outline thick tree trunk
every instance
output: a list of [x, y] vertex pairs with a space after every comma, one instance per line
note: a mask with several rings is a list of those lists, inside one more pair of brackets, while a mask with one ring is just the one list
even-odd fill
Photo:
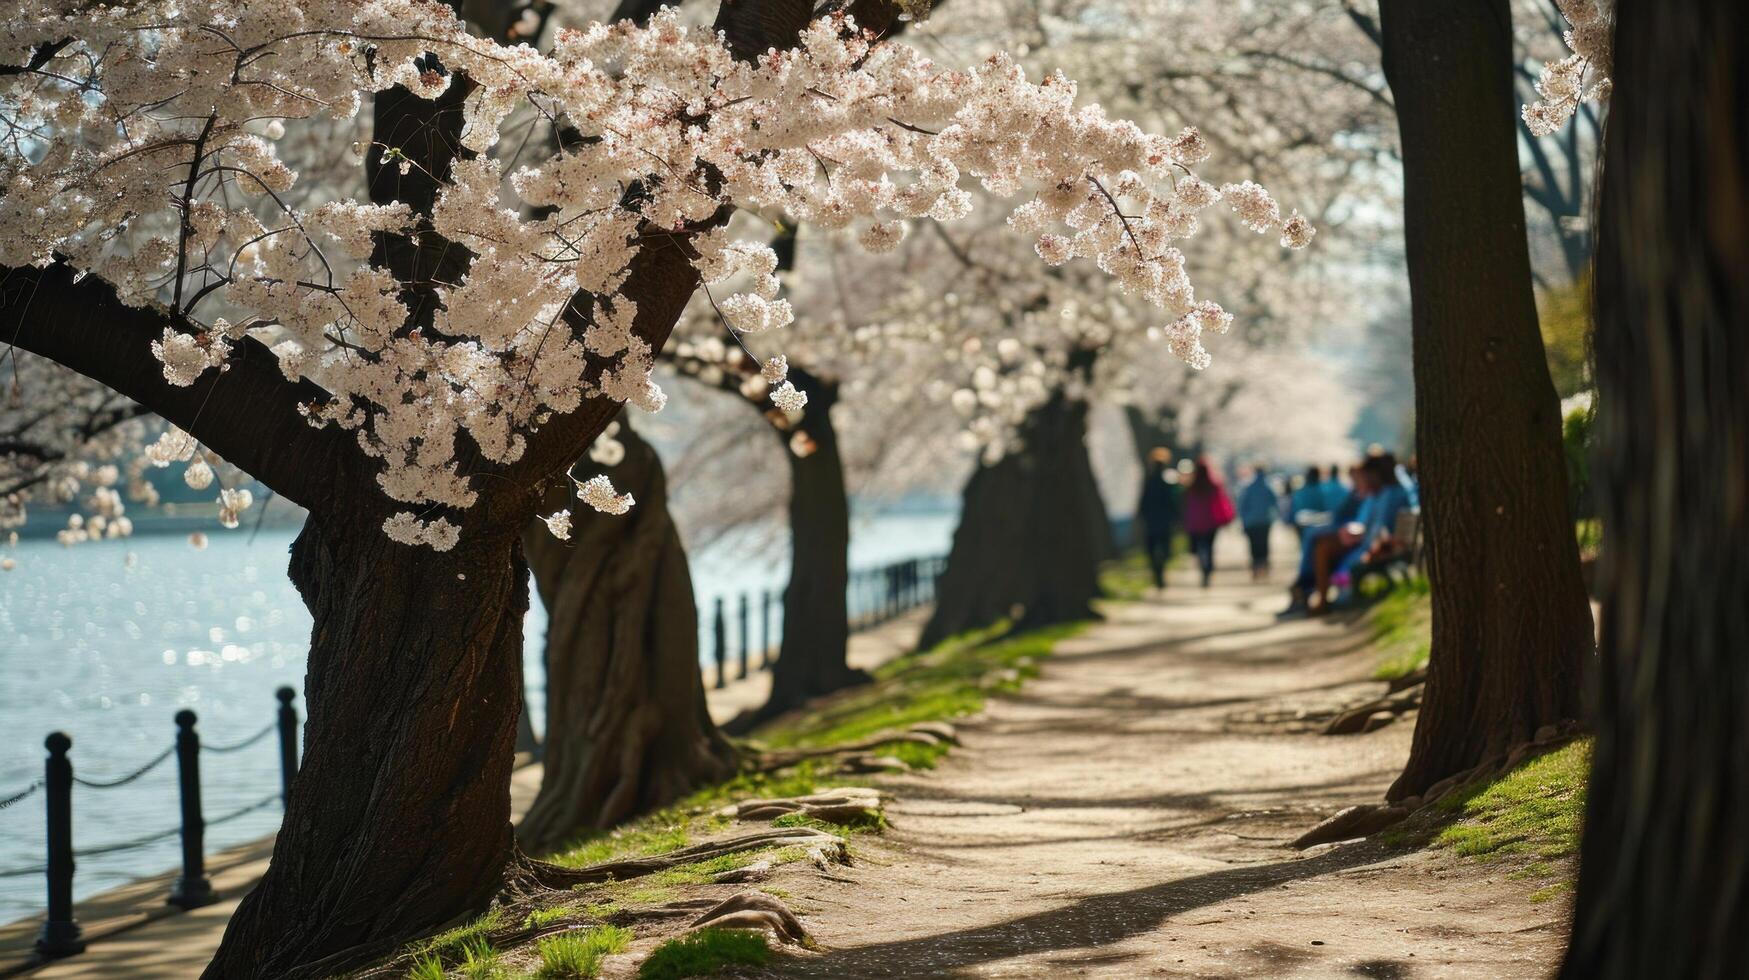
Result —
[[470, 528], [454, 551], [409, 557], [409, 548], [387, 540], [375, 523], [313, 515], [293, 545], [290, 575], [315, 618], [304, 693], [309, 710], [302, 763], [274, 849], [269, 873], [242, 904], [205, 976], [224, 980], [329, 976], [438, 924], [485, 907], [500, 885], [513, 852], [508, 785], [521, 689], [522, 620], [527, 606], [526, 571], [515, 529]]
[[1022, 448], [991, 465], [980, 465], [966, 485], [960, 519], [945, 570], [938, 584], [936, 606], [918, 642], [924, 650], [958, 633], [985, 627], [1007, 617], [1019, 628], [1029, 628], [1095, 617], [1092, 602], [1099, 595], [1098, 564], [1111, 549], [1109, 520], [1094, 477], [1085, 442], [1088, 404], [1058, 392], [1030, 415], [1021, 428]]
[[792, 543], [790, 577], [783, 594], [783, 628], [778, 658], [772, 667], [772, 691], [766, 703], [758, 710], [735, 720], [730, 729], [739, 733], [818, 697], [870, 680], [868, 673], [848, 666], [848, 582], [849, 506], [842, 459], [830, 413], [837, 398], [837, 384], [792, 367], [789, 378], [809, 399], [803, 417], [793, 429], [779, 431], [790, 467], [791, 489], [788, 512]]
[[[666, 505], [666, 477], [654, 448], [630, 429], [623, 414], [618, 439], [627, 451], [619, 465], [604, 468], [585, 459], [575, 471], [581, 479], [606, 472], [620, 491], [632, 493], [637, 503], [627, 515], [602, 515], [584, 508], [574, 516], [572, 538], [561, 542], [537, 519], [524, 531], [524, 544], [549, 621], [546, 649], [548, 706], [544, 772], [540, 792], [517, 832], [530, 851], [555, 847], [579, 831], [605, 828], [673, 801], [701, 785], [729, 777], [735, 769], [735, 752], [709, 718], [698, 658], [697, 621], [687, 557]], [[548, 512], [577, 504], [567, 481], [547, 497]]]
[[1749, 745], [1744, 722], [1749, 703], [1749, 332], [1749, 14], [1741, 3], [1621, 0], [1599, 209], [1595, 302], [1600, 448], [1594, 466], [1604, 522], [1602, 654], [1596, 696], [1597, 729], [1572, 941], [1562, 975], [1569, 978], [1740, 977], [1749, 956]]
[[1403, 146], [1406, 244], [1411, 287], [1417, 426], [1433, 609], [1429, 676], [1410, 758], [1388, 795], [1392, 800], [1419, 794], [1438, 780], [1504, 754], [1543, 727], [1577, 718], [1581, 672], [1592, 648], [1592, 628], [1568, 503], [1558, 404], [1546, 363], [1533, 299], [1515, 140], [1511, 20], [1507, 0], [1452, 4], [1388, 0], [1382, 3], [1385, 67], [1396, 100]]

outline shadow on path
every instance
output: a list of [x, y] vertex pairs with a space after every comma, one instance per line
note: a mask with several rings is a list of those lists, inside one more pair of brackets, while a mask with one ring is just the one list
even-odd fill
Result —
[[1057, 950], [1085, 950], [1108, 946], [1157, 929], [1173, 916], [1290, 882], [1353, 869], [1387, 858], [1393, 853], [1379, 845], [1363, 843], [1331, 850], [1313, 857], [1221, 870], [1130, 890], [1092, 895], [1048, 911], [1017, 917], [980, 927], [832, 951], [820, 956], [776, 966], [779, 976], [848, 978], [929, 977], [967, 976], [971, 967], [1015, 957]]

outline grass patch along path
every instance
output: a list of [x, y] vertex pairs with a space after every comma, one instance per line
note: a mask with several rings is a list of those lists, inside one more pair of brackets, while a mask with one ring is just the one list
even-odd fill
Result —
[[1428, 581], [1424, 578], [1413, 578], [1405, 585], [1399, 585], [1373, 607], [1370, 616], [1380, 657], [1379, 665], [1372, 675], [1375, 680], [1395, 681], [1408, 676], [1427, 664], [1431, 645], [1431, 608]]

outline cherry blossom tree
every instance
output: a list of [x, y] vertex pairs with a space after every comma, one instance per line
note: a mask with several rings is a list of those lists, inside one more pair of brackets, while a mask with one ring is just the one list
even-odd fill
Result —
[[83, 537], [121, 537], [131, 533], [131, 521], [126, 515], [126, 490], [136, 499], [149, 497], [150, 485], [142, 483], [138, 469], [127, 467], [127, 450], [138, 449], [147, 431], [146, 410], [112, 391], [43, 359], [14, 349], [0, 356], [9, 375], [5, 409], [0, 414], [0, 533], [12, 535], [26, 522], [32, 502], [84, 504], [60, 533], [67, 544]]
[[[546, 754], [541, 791], [518, 830], [529, 846], [555, 843], [579, 829], [604, 827], [677, 798], [699, 785], [722, 778], [738, 760], [704, 709], [696, 629], [670, 628], [697, 607], [684, 554], [670, 516], [661, 459], [624, 416], [615, 425], [626, 437], [602, 435], [580, 466], [623, 486], [627, 478], [649, 487], [628, 521], [557, 511], [558, 516], [530, 522], [525, 542], [549, 619], [545, 656], [548, 689]], [[747, 488], [746, 452], [733, 452], [739, 471], [714, 474], [713, 485], [741, 485], [739, 512], [723, 513], [723, 496], [713, 493], [716, 526], [771, 516], [773, 507], [787, 498], [792, 552], [790, 586], [783, 593], [784, 642], [766, 709], [775, 712], [858, 679], [848, 668], [846, 587], [849, 520], [844, 467], [830, 413], [840, 385], [805, 369], [789, 370], [784, 354], [760, 361], [730, 327], [707, 289], [709, 316], [694, 302], [695, 316], [658, 355], [667, 366], [750, 407], [777, 437], [791, 477], [788, 487]], [[762, 280], [792, 265], [796, 236], [793, 221], [772, 239], [768, 267], [764, 253], [741, 277]], [[888, 19], [863, 25], [888, 42], [907, 24], [896, 7], [861, 10], [859, 16]], [[792, 353], [817, 347], [819, 331], [802, 331], [783, 346]], [[616, 15], [641, 22], [654, 13], [655, 5], [622, 4]], [[553, 530], [575, 524], [578, 536], [555, 544]], [[749, 714], [730, 729], [748, 728], [763, 716]], [[914, 374], [888, 366], [889, 377], [907, 381]], [[560, 145], [577, 142], [575, 131], [560, 131]], [[713, 420], [709, 427], [719, 433], [736, 431]]]
[[[1161, 138], [1085, 104], [1061, 75], [1035, 83], [999, 54], [970, 70], [952, 71], [899, 44], [874, 46], [844, 13], [773, 1], [724, 5], [711, 32], [688, 28], [675, 16], [560, 32], [548, 52], [479, 34], [441, 3], [380, 0], [369, 3], [137, 3], [111, 8], [26, 2], [3, 22], [0, 167], [0, 330], [14, 347], [54, 360], [140, 404], [311, 514], [292, 551], [291, 576], [313, 611], [305, 756], [269, 872], [232, 919], [209, 976], [327, 975], [474, 907], [516, 876], [561, 874], [516, 856], [508, 821], [508, 774], [520, 698], [520, 626], [527, 599], [520, 533], [544, 492], [627, 403], [659, 408], [650, 366], [695, 287], [764, 265], [763, 253], [725, 233], [730, 209], [786, 213], [824, 229], [864, 223], [873, 242], [896, 236], [903, 219], [962, 217], [974, 202], [962, 179], [1021, 201], [1047, 259], [1087, 258], [1188, 335], [1219, 310], [1194, 294], [1171, 241], [1176, 202], [1210, 203], [1192, 170], [1209, 152], [1194, 132]], [[361, 160], [365, 199], [299, 200], [298, 126], [354, 117], [368, 104], [372, 127]], [[792, 315], [768, 274], [720, 303], [730, 327], [745, 335], [785, 325]], [[578, 131], [581, 143], [546, 155], [501, 143], [503, 121], [520, 105]], [[598, 476], [574, 485], [583, 504], [613, 513], [633, 502]], [[1258, 227], [1302, 240], [1291, 215], [1263, 214], [1249, 188], [1239, 194]], [[773, 401], [782, 408], [795, 387], [776, 381]]]

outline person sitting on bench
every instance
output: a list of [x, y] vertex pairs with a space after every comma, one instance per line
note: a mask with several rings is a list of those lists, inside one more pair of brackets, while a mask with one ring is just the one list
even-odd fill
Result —
[[1407, 494], [1395, 477], [1395, 459], [1389, 455], [1381, 453], [1370, 457], [1363, 465], [1361, 479], [1368, 486], [1368, 495], [1356, 520], [1328, 539], [1314, 559], [1314, 577], [1313, 592], [1308, 598], [1308, 611], [1312, 616], [1327, 613], [1333, 605], [1328, 595], [1333, 585], [1345, 591], [1351, 583], [1351, 572], [1354, 567], [1396, 546], [1390, 537], [1398, 512], [1409, 503]]
[[[1363, 520], [1362, 510], [1372, 491], [1365, 483], [1360, 465], [1350, 467], [1349, 473], [1353, 489], [1347, 492], [1346, 497], [1330, 508], [1328, 523], [1306, 528], [1302, 538], [1302, 551], [1300, 567], [1290, 589], [1291, 605], [1280, 614], [1286, 616], [1307, 612], [1310, 592], [1316, 581], [1317, 556], [1325, 549], [1334, 546], [1329, 541], [1339, 538], [1343, 529]], [[1336, 467], [1332, 467], [1332, 474], [1322, 487], [1343, 486], [1335, 478]]]

